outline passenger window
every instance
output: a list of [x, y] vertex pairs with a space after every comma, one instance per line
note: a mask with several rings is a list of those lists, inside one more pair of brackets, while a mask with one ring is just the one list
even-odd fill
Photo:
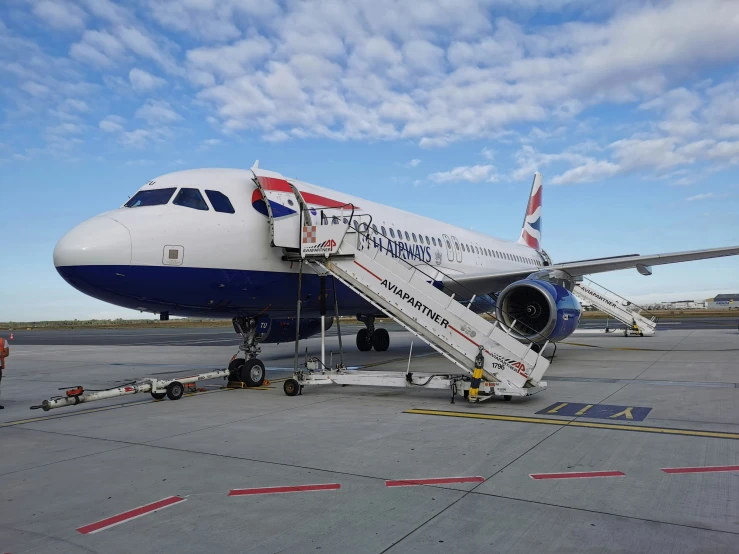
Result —
[[190, 188], [182, 188], [176, 196], [173, 202], [173, 204], [204, 211], [209, 209], [200, 192], [198, 189]]
[[425, 236], [425, 240], [427, 245], [431, 245], [431, 242], [428, 236]]
[[231, 214], [236, 213], [228, 197], [219, 191], [211, 190], [204, 190], [213, 207], [216, 212], [227, 213]]
[[418, 242], [417, 241], [415, 233], [412, 233], [412, 237], [414, 242]]
[[163, 205], [168, 203], [176, 189], [174, 186], [173, 188], [155, 189], [138, 192], [129, 200], [124, 204], [125, 207], [130, 208], [159, 205]]
[[410, 241], [411, 240], [408, 232], [406, 230], [404, 233], [407, 241]]
[[449, 240], [446, 241], [447, 247], [447, 248], [451, 249], [452, 247], [452, 246]]
[[433, 246], [436, 246], [436, 241], [434, 237], [432, 237], [432, 242]]
[[385, 236], [386, 236], [386, 228], [383, 226], [381, 226], [382, 235]]
[[395, 239], [393, 238], [395, 238], [395, 234], [392, 228], [389, 228], [389, 231], [391, 238]]
[[339, 223], [339, 218], [337, 216], [333, 216], [332, 220], [332, 224], [334, 225], [338, 225]]
[[378, 230], [375, 224], [373, 224], [372, 227], [373, 232], [376, 234], [378, 234]]

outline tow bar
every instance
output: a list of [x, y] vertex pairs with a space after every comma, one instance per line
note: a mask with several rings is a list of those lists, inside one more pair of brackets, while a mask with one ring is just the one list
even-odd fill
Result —
[[185, 385], [192, 383], [229, 376], [229, 370], [223, 369], [197, 375], [169, 380], [162, 380], [146, 378], [121, 386], [104, 390], [86, 392], [82, 386], [59, 389], [65, 391], [65, 395], [53, 397], [36, 406], [31, 406], [31, 409], [42, 409], [46, 411], [57, 408], [134, 394], [149, 392], [153, 398], [160, 400], [166, 397], [172, 400], [179, 400], [185, 392]]

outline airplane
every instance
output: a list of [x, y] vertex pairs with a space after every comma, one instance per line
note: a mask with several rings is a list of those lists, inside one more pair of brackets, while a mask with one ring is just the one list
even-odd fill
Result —
[[[431, 266], [437, 271], [434, 285], [464, 302], [477, 313], [494, 309], [497, 320], [517, 338], [541, 345], [544, 341], [557, 342], [569, 336], [578, 326], [581, 308], [571, 289], [583, 275], [632, 268], [650, 276], [651, 266], [739, 254], [739, 246], [653, 255], [630, 255], [555, 263], [541, 246], [543, 181], [540, 172], [534, 176], [519, 238], [512, 242], [290, 178], [258, 167], [258, 162], [250, 169], [193, 169], [166, 174], [149, 181], [120, 207], [86, 220], [66, 233], [55, 247], [53, 257], [56, 270], [70, 285], [87, 295], [115, 305], [156, 314], [165, 320], [172, 316], [230, 318], [241, 337], [244, 358], [234, 356], [228, 366], [236, 378], [251, 386], [260, 386], [265, 378], [265, 366], [258, 358], [263, 343], [293, 342], [296, 338], [298, 274], [303, 265], [284, 255], [283, 249], [273, 247], [269, 216], [277, 220], [300, 215], [299, 201], [325, 223], [353, 222], [361, 248], [372, 248], [410, 264]], [[299, 340], [318, 334], [327, 301], [335, 302], [339, 314], [356, 316], [366, 326], [355, 335], [359, 351], [387, 351], [390, 341], [388, 331], [374, 326], [379, 310], [336, 279], [329, 289], [319, 275], [306, 271], [302, 277]], [[371, 224], [359, 223], [362, 215], [371, 214]]]

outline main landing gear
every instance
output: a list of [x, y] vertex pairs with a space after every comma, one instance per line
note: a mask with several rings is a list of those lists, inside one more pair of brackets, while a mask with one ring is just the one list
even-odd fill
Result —
[[236, 381], [245, 383], [248, 387], [259, 387], [264, 383], [266, 374], [265, 366], [256, 356], [262, 351], [257, 345], [256, 337], [257, 331], [257, 322], [255, 318], [236, 317], [232, 320], [235, 331], [241, 335], [243, 343], [239, 346], [239, 350], [245, 352], [245, 358], [235, 357], [230, 361], [228, 366], [229, 374], [229, 381]]
[[363, 351], [368, 351], [373, 348], [379, 352], [388, 350], [390, 342], [389, 333], [383, 328], [375, 329], [374, 324], [375, 316], [359, 315], [356, 318], [365, 324], [366, 328], [359, 331], [356, 337], [356, 342], [358, 350]]

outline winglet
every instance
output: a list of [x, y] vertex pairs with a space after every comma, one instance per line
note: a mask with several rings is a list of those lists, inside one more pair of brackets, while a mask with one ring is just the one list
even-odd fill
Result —
[[537, 250], [541, 250], [541, 222], [543, 183], [541, 174], [536, 172], [533, 180], [529, 199], [521, 230], [521, 234], [518, 243], [528, 246]]
[[258, 169], [259, 167], [259, 160], [257, 159], [252, 166], [251, 169]]

